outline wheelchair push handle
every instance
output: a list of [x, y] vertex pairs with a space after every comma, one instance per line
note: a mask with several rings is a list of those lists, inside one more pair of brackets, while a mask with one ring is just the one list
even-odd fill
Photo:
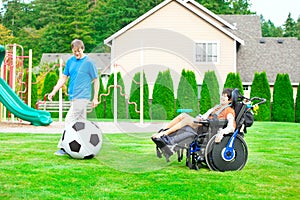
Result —
[[251, 102], [255, 100], [256, 100], [260, 101], [252, 106], [252, 107], [262, 104], [266, 102], [266, 99], [264, 98], [256, 97], [252, 97], [250, 100]]

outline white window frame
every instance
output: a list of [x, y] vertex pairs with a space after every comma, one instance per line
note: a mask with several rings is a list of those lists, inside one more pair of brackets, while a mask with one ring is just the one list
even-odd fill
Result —
[[[213, 63], [218, 64], [220, 59], [220, 42], [218, 41], [196, 41], [195, 44], [195, 49], [194, 54], [195, 62], [198, 63]], [[204, 52], [201, 56], [200, 53], [201, 53], [198, 47], [198, 45], [202, 45], [205, 50], [205, 54]], [[215, 48], [211, 49], [208, 49], [213, 45], [215, 45]], [[199, 57], [203, 57], [201, 61]], [[209, 51], [210, 51], [210, 54], [206, 53]], [[214, 58], [216, 59], [213, 59]]]

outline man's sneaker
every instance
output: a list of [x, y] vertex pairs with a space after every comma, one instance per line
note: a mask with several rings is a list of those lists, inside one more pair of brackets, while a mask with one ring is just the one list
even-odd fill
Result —
[[53, 154], [59, 156], [63, 156], [67, 154], [63, 149], [61, 149], [57, 151]]

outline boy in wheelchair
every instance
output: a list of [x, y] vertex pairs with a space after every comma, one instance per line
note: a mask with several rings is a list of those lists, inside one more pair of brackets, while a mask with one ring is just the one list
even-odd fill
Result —
[[203, 115], [199, 115], [194, 118], [189, 115], [185, 113], [183, 113], [174, 118], [170, 123], [166, 125], [166, 127], [162, 129], [157, 133], [153, 135], [152, 134], [152, 138], [159, 138], [164, 135], [169, 135], [178, 130], [186, 126], [190, 126], [192, 128], [196, 131], [197, 128], [203, 124], [194, 123], [196, 122], [203, 121], [213, 117], [213, 115], [218, 113], [218, 111], [222, 111], [217, 115], [218, 119], [227, 119], [228, 121], [227, 127], [224, 128], [219, 131], [218, 136], [216, 139], [216, 143], [220, 142], [224, 134], [227, 134], [234, 131], [235, 127], [235, 114], [234, 109], [230, 106], [232, 93], [232, 89], [224, 89], [220, 98], [220, 105], [218, 105], [210, 109]]
[[159, 133], [153, 134], [151, 138], [157, 146], [157, 151], [159, 158], [162, 152], [167, 159], [175, 152], [173, 151], [166, 145], [183, 144], [182, 148], [188, 148], [187, 146], [193, 141], [196, 135], [202, 134], [207, 131], [208, 120], [213, 121], [214, 117], [218, 121], [222, 120], [227, 122], [220, 125], [214, 128], [214, 132], [216, 132], [215, 141], [217, 143], [221, 142], [224, 135], [234, 132], [236, 127], [235, 118], [235, 112], [232, 106], [232, 89], [226, 88], [228, 89], [224, 89], [220, 98], [220, 104], [210, 109], [203, 115], [199, 115], [194, 118], [184, 112], [176, 117], [162, 129], [157, 132]]
[[[265, 103], [266, 99], [258, 97], [247, 98], [241, 95], [237, 89], [224, 89], [220, 100], [220, 104], [211, 109], [203, 115], [199, 115], [195, 118], [183, 113], [178, 116], [157, 133], [150, 137], [156, 145], [157, 155], [160, 159], [164, 155], [167, 161], [176, 152], [178, 155], [178, 161], [181, 161], [183, 157], [183, 150], [186, 150], [186, 165], [191, 169], [197, 169], [204, 165], [208, 166], [211, 170], [222, 171], [240, 170], [245, 166], [248, 156], [248, 147], [244, 139], [244, 133], [246, 133], [246, 127], [252, 126], [254, 119], [252, 111], [258, 109], [258, 105]], [[254, 100], [257, 104], [252, 104]]]

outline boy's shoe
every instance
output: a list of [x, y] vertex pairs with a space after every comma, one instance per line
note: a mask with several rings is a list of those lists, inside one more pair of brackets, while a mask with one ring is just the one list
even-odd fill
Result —
[[67, 154], [63, 149], [61, 149], [57, 151], [53, 154], [59, 156], [63, 156]]

